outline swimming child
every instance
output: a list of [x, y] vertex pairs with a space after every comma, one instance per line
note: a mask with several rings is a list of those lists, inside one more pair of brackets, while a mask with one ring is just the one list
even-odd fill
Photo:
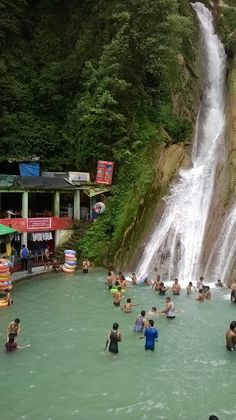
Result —
[[122, 308], [119, 309], [124, 310], [125, 313], [131, 313], [131, 310], [133, 306], [137, 306], [140, 304], [135, 304], [131, 303], [131, 298], [127, 298], [127, 300], [125, 304], [124, 304]]

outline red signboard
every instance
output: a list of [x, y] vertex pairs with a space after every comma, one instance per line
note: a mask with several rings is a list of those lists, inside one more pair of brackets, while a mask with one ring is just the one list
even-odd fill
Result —
[[96, 181], [97, 183], [111, 185], [112, 181], [113, 171], [114, 162], [102, 161], [99, 160], [98, 162], [97, 169]]
[[[73, 227], [73, 219], [66, 217], [61, 218], [56, 216], [49, 218], [31, 218], [27, 219], [25, 218], [10, 218], [0, 219], [0, 224], [11, 227], [20, 233], [27, 232], [35, 232], [63, 230], [72, 229]], [[51, 223], [47, 222], [40, 222], [46, 219], [50, 219]]]
[[51, 218], [28, 218], [27, 221], [27, 229], [30, 230], [39, 230], [43, 229], [43, 230], [52, 228], [51, 227]]

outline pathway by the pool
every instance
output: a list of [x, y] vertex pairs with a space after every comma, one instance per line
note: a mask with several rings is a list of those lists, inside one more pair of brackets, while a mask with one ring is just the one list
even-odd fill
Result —
[[44, 270], [44, 266], [38, 266], [32, 268], [32, 273], [28, 273], [27, 271], [20, 271], [12, 273], [11, 276], [12, 282], [15, 282], [20, 280], [26, 278], [39, 275], [44, 273], [48, 273], [49, 272]]

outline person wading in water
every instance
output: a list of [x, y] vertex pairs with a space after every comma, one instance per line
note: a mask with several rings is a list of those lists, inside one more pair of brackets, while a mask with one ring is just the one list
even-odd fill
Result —
[[118, 331], [119, 325], [118, 323], [114, 323], [111, 331], [108, 333], [105, 344], [104, 351], [108, 348], [109, 352], [116, 354], [119, 352], [118, 346], [118, 342], [120, 342], [122, 341], [122, 337], [120, 332]]

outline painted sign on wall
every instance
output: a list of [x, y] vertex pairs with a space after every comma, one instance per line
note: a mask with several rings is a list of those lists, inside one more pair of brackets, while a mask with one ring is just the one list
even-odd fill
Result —
[[113, 172], [114, 162], [104, 161], [100, 161], [99, 159], [97, 167], [96, 183], [111, 185], [112, 181]]
[[28, 218], [27, 221], [27, 230], [50, 229], [51, 227], [51, 218]]

